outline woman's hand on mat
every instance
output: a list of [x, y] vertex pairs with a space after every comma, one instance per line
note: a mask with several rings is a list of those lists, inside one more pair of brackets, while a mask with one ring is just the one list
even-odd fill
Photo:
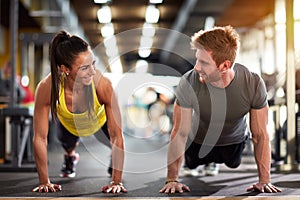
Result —
[[159, 192], [162, 193], [173, 193], [177, 192], [182, 193], [185, 191], [188, 191], [189, 193], [190, 190], [188, 186], [182, 183], [178, 182], [170, 182], [166, 184], [165, 185]]
[[60, 191], [62, 190], [61, 185], [49, 183], [45, 184], [41, 184], [37, 187], [36, 187], [31, 191], [36, 192], [53, 192]]
[[277, 187], [273, 185], [270, 183], [256, 183], [254, 184], [247, 189], [247, 191], [258, 191], [264, 193], [264, 192], [269, 193], [274, 193], [281, 192], [281, 190]]
[[121, 183], [115, 183], [111, 182], [110, 184], [102, 187], [102, 192], [107, 193], [118, 193], [122, 192], [126, 193], [127, 191], [123, 184]]

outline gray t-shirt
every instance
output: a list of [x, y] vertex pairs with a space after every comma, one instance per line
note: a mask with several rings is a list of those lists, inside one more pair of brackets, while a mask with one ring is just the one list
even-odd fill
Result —
[[182, 107], [193, 109], [192, 129], [189, 139], [201, 144], [221, 146], [240, 143], [245, 139], [247, 132], [246, 114], [252, 109], [261, 109], [267, 105], [267, 94], [264, 82], [258, 74], [249, 71], [245, 66], [238, 64], [234, 65], [235, 76], [231, 83], [224, 89], [215, 87], [209, 84], [204, 84], [199, 81], [199, 75], [193, 69], [184, 74], [180, 81], [176, 91], [176, 102]]

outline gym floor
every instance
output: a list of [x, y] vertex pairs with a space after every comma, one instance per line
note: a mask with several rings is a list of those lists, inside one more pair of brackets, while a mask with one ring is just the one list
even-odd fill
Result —
[[49, 175], [52, 182], [62, 185], [62, 191], [54, 193], [35, 193], [30, 191], [38, 185], [38, 177], [36, 172], [25, 172], [25, 169], [18, 172], [0, 170], [0, 199], [24, 199], [28, 198], [41, 199], [85, 199], [89, 198], [96, 199], [106, 199], [111, 198], [134, 199], [205, 199], [209, 200], [216, 199], [234, 199], [238, 200], [243, 199], [273, 199], [277, 200], [286, 199], [292, 200], [300, 198], [300, 172], [284, 173], [272, 168], [272, 183], [282, 189], [281, 193], [274, 194], [251, 192], [247, 192], [246, 188], [257, 181], [257, 175], [256, 166], [252, 155], [245, 154], [241, 166], [236, 169], [230, 169], [223, 165], [220, 165], [220, 173], [216, 176], [205, 176], [201, 173], [195, 177], [184, 177], [181, 172], [180, 180], [190, 187], [191, 192], [168, 194], [158, 193], [164, 184], [166, 175], [166, 160], [168, 136], [158, 136], [148, 139], [134, 137], [126, 135], [125, 140], [126, 149], [123, 182], [129, 193], [113, 194], [106, 194], [101, 192], [100, 187], [110, 182], [110, 178], [107, 173], [107, 169], [110, 159], [110, 149], [101, 144], [92, 136], [83, 139], [77, 150], [80, 155], [80, 159], [77, 168], [77, 174], [75, 178], [64, 178], [58, 177], [63, 160], [63, 150], [54, 138], [50, 144], [48, 156], [49, 164]]

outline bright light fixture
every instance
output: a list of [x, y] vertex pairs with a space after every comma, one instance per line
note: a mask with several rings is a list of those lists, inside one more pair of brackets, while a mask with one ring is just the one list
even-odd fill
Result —
[[205, 19], [205, 23], [204, 28], [205, 30], [213, 28], [215, 24], [215, 19], [213, 17], [209, 16]]
[[115, 35], [114, 34], [114, 27], [112, 23], [107, 23], [103, 25], [101, 29], [101, 33], [103, 37], [107, 37]]
[[155, 34], [155, 26], [154, 28], [153, 24], [149, 23], [144, 23], [142, 31], [142, 35], [144, 36], [153, 37]]
[[159, 19], [160, 14], [159, 9], [158, 9], [153, 5], [149, 5], [146, 10], [146, 14], [145, 18], [147, 23], [157, 23]]
[[106, 48], [106, 55], [111, 58], [119, 56], [119, 52], [117, 46], [110, 46]]
[[106, 6], [102, 6], [102, 8], [100, 8], [97, 12], [98, 21], [101, 23], [110, 23], [112, 18], [110, 7], [105, 5]]
[[151, 49], [149, 48], [139, 48], [138, 53], [141, 58], [145, 58], [149, 57], [151, 53]]
[[113, 34], [113, 36], [105, 38], [103, 42], [104, 42], [104, 46], [107, 48], [117, 46], [117, 41], [115, 36]]
[[110, 60], [109, 58], [109, 63], [111, 72], [114, 73], [123, 73], [123, 68], [122, 64], [120, 60], [120, 58], [111, 58]]
[[111, 0], [94, 0], [94, 3], [97, 3], [104, 4], [106, 3]]
[[146, 73], [148, 69], [148, 62], [145, 60], [140, 59], [140, 61], [139, 59], [136, 63], [135, 72], [138, 73]]
[[152, 37], [142, 36], [140, 40], [140, 48], [151, 48], [153, 43], [153, 38]]
[[162, 0], [149, 0], [149, 3], [156, 4], [162, 3], [164, 1]]

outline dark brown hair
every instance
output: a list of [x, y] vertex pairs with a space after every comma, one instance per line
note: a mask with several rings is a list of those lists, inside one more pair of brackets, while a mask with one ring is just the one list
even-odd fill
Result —
[[[62, 30], [55, 35], [51, 43], [50, 48], [50, 55], [51, 75], [52, 79], [51, 84], [51, 98], [50, 103], [52, 119], [54, 121], [57, 117], [57, 110], [56, 106], [59, 101], [59, 88], [61, 80], [61, 75], [62, 71], [60, 69], [61, 65], [64, 65], [71, 70], [74, 62], [78, 55], [83, 52], [87, 51], [89, 47], [88, 43], [79, 37], [74, 35], [70, 35], [67, 31]], [[84, 88], [87, 92], [86, 99], [88, 103], [88, 107], [89, 113], [93, 105], [93, 99], [91, 98], [92, 94], [91, 85]]]

